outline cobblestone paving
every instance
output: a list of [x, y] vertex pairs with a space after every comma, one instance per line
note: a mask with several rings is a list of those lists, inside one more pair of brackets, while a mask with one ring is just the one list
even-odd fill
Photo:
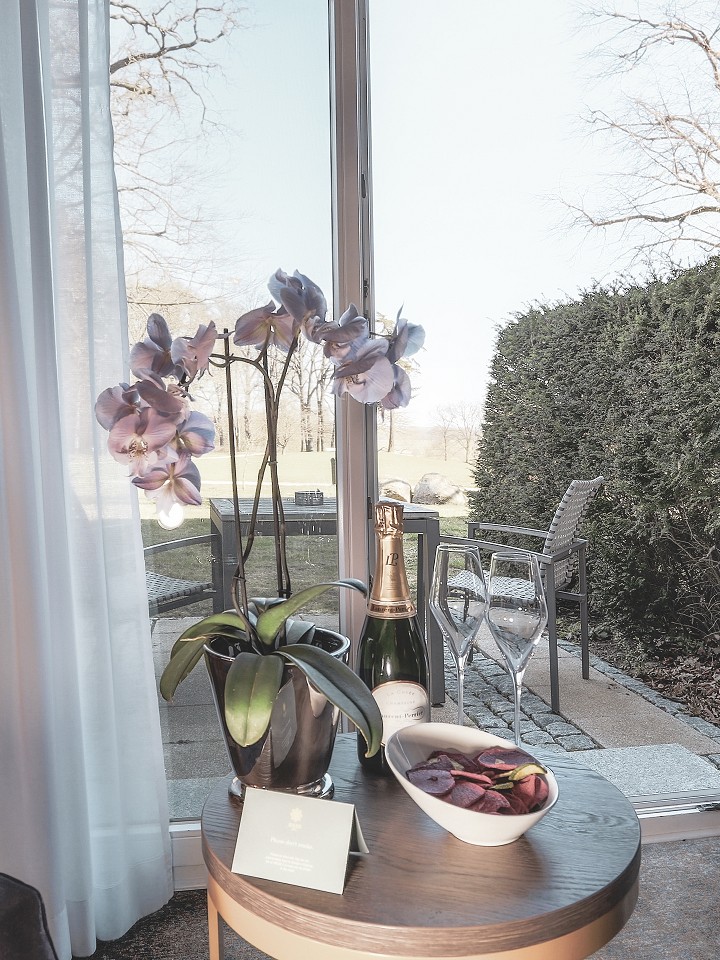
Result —
[[[465, 712], [469, 719], [478, 726], [511, 739], [514, 715], [512, 680], [502, 665], [476, 652], [472, 663], [466, 667], [464, 701]], [[521, 700], [521, 737], [526, 744], [568, 752], [598, 748], [602, 746], [580, 728], [565, 718], [552, 712], [551, 707], [540, 698], [528, 691], [524, 691]], [[702, 734], [716, 741], [719, 752], [706, 758], [720, 770], [720, 727], [700, 718], [683, 713], [682, 705], [663, 696], [642, 682], [625, 674], [596, 656], [590, 656], [590, 666]], [[449, 696], [457, 703], [457, 685], [454, 661], [446, 649], [445, 654], [446, 689]], [[559, 639], [559, 645], [577, 657], [578, 653], [576, 645]]]
[[[513, 686], [512, 680], [502, 665], [475, 652], [473, 662], [466, 667], [464, 690], [464, 710], [469, 719], [478, 726], [498, 735], [512, 739], [514, 716]], [[529, 746], [541, 746], [549, 750], [573, 751], [597, 748], [599, 744], [578, 727], [552, 711], [550, 706], [529, 691], [524, 691], [521, 700], [521, 735], [523, 742]], [[454, 661], [446, 649], [445, 653], [446, 693], [457, 703], [457, 683]]]

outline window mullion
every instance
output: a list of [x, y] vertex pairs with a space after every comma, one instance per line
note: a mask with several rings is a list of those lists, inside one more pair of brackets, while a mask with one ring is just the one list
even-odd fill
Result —
[[[329, 0], [331, 79], [331, 120], [334, 301], [336, 312], [352, 302], [372, 321], [372, 231], [367, 59], [367, 0]], [[336, 403], [338, 510], [338, 551], [340, 576], [367, 579], [369, 566], [369, 508], [377, 494], [377, 471], [374, 410], [342, 397]], [[354, 640], [358, 637], [365, 611], [362, 599], [350, 591], [341, 591], [340, 629]]]

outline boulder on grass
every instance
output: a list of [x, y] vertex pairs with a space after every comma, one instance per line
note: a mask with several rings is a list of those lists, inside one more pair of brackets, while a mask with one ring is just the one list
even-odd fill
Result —
[[414, 503], [429, 505], [448, 504], [462, 506], [466, 505], [466, 496], [463, 490], [442, 474], [434, 473], [429, 473], [422, 476], [414, 488], [412, 494], [412, 498]]
[[408, 503], [412, 501], [412, 489], [409, 483], [400, 479], [388, 479], [380, 481], [379, 486], [379, 493], [381, 497]]

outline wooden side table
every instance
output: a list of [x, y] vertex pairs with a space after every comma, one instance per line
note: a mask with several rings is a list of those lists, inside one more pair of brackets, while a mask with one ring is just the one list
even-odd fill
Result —
[[580, 960], [593, 954], [622, 928], [636, 904], [640, 858], [640, 827], [632, 805], [611, 783], [563, 755], [545, 755], [559, 782], [559, 801], [543, 820], [518, 841], [500, 848], [476, 847], [461, 842], [429, 820], [393, 780], [365, 775], [356, 758], [355, 735], [340, 735], [331, 766], [336, 799], [355, 804], [370, 852], [367, 857], [351, 856], [345, 890], [341, 896], [234, 874], [230, 870], [243, 806], [227, 797], [227, 781], [220, 782], [209, 796], [202, 815], [203, 855], [208, 868], [208, 902], [211, 960], [221, 960], [223, 954], [221, 918], [249, 943], [278, 960], [425, 960], [502, 960]]

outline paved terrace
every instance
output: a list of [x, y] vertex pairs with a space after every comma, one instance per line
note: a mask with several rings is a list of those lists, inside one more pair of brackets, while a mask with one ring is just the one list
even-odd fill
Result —
[[[522, 706], [522, 738], [527, 745], [575, 753], [580, 761], [595, 768], [631, 797], [712, 789], [720, 790], [720, 728], [701, 719], [685, 715], [678, 704], [659, 695], [644, 684], [625, 675], [597, 657], [591, 657], [590, 681], [582, 681], [579, 656], [574, 645], [562, 642], [559, 652], [561, 715], [553, 713], [549, 705], [549, 672], [547, 644], [540, 643], [526, 672]], [[174, 819], [197, 818], [212, 781], [228, 772], [228, 761], [219, 735], [209, 683], [204, 670], [198, 669], [180, 687], [172, 706], [161, 702], [161, 720], [172, 815]], [[465, 698], [466, 722], [510, 738], [514, 714], [512, 682], [501, 663], [499, 653], [487, 631], [481, 638], [481, 648], [466, 671]], [[161, 619], [154, 624], [153, 645], [156, 673], [159, 678], [173, 642], [192, 619]], [[445, 708], [434, 710], [434, 719], [456, 721], [456, 686], [454, 664], [446, 652], [446, 679], [448, 698]]]
[[[560, 715], [551, 712], [547, 641], [541, 641], [528, 667], [523, 687], [521, 736], [526, 744], [575, 753], [580, 761], [598, 770], [630, 797], [720, 788], [720, 727], [684, 713], [682, 707], [596, 657], [591, 657], [590, 680], [582, 680], [578, 646], [559, 641]], [[480, 649], [466, 673], [465, 712], [472, 724], [510, 736], [514, 714], [511, 677], [506, 673], [499, 652], [487, 630], [482, 631]], [[456, 698], [454, 667], [446, 654], [446, 682], [449, 695]]]

